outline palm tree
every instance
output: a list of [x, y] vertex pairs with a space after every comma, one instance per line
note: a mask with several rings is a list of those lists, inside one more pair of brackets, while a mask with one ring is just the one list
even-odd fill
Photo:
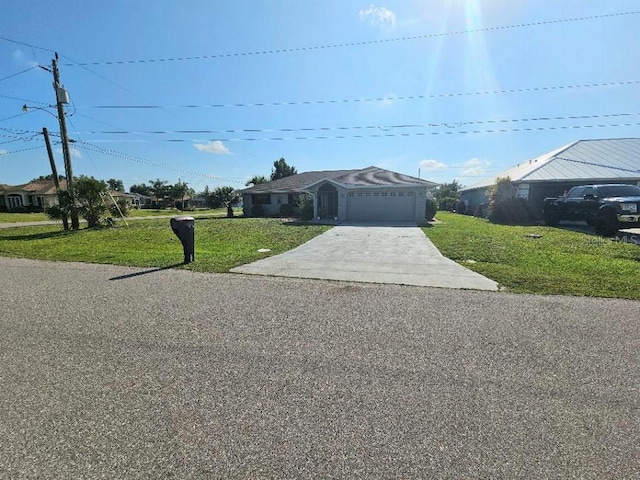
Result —
[[231, 187], [229, 186], [216, 188], [211, 195], [215, 202], [217, 202], [222, 205], [226, 206], [227, 210], [227, 217], [234, 217], [233, 207], [232, 206], [240, 200], [240, 194]]

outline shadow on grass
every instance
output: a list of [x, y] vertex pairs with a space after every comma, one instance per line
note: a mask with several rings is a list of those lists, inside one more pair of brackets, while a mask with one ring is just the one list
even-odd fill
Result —
[[74, 231], [67, 231], [61, 230], [59, 231], [47, 232], [30, 234], [18, 235], [0, 236], [0, 241], [5, 240], [11, 241], [16, 240], [39, 240], [59, 237], [61, 236], [70, 235], [78, 233]]
[[184, 265], [184, 263], [179, 263], [173, 265], [162, 267], [152, 269], [119, 276], [110, 278], [109, 281], [118, 280], [122, 280], [137, 277], [166, 270], [171, 269]]

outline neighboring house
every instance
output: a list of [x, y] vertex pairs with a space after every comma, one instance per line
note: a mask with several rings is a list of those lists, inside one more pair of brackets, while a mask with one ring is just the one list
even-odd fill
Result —
[[[4, 185], [0, 185], [0, 208], [4, 207], [6, 211], [26, 210], [31, 211], [42, 211], [45, 207], [58, 203], [56, 188], [53, 180], [44, 180], [40, 181], [33, 181], [26, 184], [14, 186]], [[66, 189], [66, 180], [60, 179], [60, 185], [61, 189]]]
[[623, 138], [619, 139], [580, 140], [520, 164], [493, 177], [489, 178], [459, 190], [461, 197], [472, 213], [478, 205], [487, 204], [486, 189], [495, 184], [497, 178], [509, 177], [515, 188], [517, 197], [526, 199], [533, 205], [541, 208], [544, 198], [561, 196], [573, 186], [587, 184], [610, 183], [620, 183], [640, 185], [640, 138]]
[[135, 193], [129, 192], [128, 194], [131, 198], [132, 206], [135, 208], [142, 208], [147, 205], [151, 203], [151, 197], [139, 194], [140, 193]]
[[436, 183], [375, 167], [369, 167], [364, 169], [329, 171], [317, 171], [301, 173], [241, 190], [245, 215], [250, 216], [253, 205], [261, 205], [265, 215], [279, 215], [282, 205], [289, 205], [296, 209], [299, 195], [309, 192], [314, 198], [314, 218], [344, 221], [400, 221], [421, 222], [425, 221], [425, 210], [428, 188], [433, 187]]
[[125, 192], [109, 190], [108, 193], [109, 198], [113, 198], [115, 202], [117, 202], [122, 199], [126, 200], [130, 204], [131, 208], [141, 208], [151, 203], [151, 197], [145, 196], [137, 193]]
[[191, 198], [190, 202], [190, 206], [191, 206], [195, 208], [207, 208], [207, 201], [208, 199], [204, 196], [195, 196]]

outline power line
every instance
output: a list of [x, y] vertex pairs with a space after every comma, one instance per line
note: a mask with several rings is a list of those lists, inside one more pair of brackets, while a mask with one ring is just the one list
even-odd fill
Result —
[[554, 86], [532, 87], [486, 91], [445, 93], [422, 95], [376, 97], [369, 98], [339, 99], [264, 103], [207, 104], [197, 105], [181, 105], [167, 106], [143, 105], [106, 105], [78, 106], [77, 109], [149, 109], [172, 108], [215, 108], [238, 107], [262, 107], [308, 105], [336, 104], [374, 102], [405, 100], [420, 100], [434, 98], [438, 98], [485, 95], [532, 92], [554, 90], [602, 87], [612, 86], [635, 85], [640, 84], [640, 80], [583, 84]]
[[[638, 14], [640, 11], [631, 11], [616, 13], [545, 21], [524, 23], [520, 24], [472, 29], [415, 36], [376, 40], [327, 45], [291, 48], [246, 52], [180, 57], [110, 61], [74, 63], [79, 66], [96, 65], [109, 65], [151, 63], [200, 60], [235, 57], [288, 53], [369, 45], [388, 43], [412, 40], [418, 40], [445, 36], [458, 35], [494, 31], [530, 27], [607, 18]], [[69, 64], [65, 66], [74, 66], [74, 64]]]
[[241, 133], [305, 132], [320, 131], [368, 130], [379, 130], [386, 131], [394, 129], [443, 127], [450, 128], [458, 128], [464, 125], [483, 124], [494, 124], [524, 122], [567, 120], [578, 120], [635, 116], [640, 115], [640, 113], [614, 113], [610, 114], [578, 115], [574, 116], [537, 117], [517, 119], [485, 120], [418, 124], [377, 125], [355, 126], [347, 126], [296, 128], [264, 129], [255, 128], [251, 129], [202, 130], [172, 130], [138, 131], [119, 130], [111, 131], [84, 131], [72, 132], [76, 134], [116, 134], [153, 135], [159, 134], [164, 135], [171, 134], [175, 135], [188, 134], [208, 134]]
[[[69, 57], [65, 55], [60, 56], [70, 61], [75, 63], [71, 64], [64, 64], [67, 66], [73, 66], [74, 64], [79, 66], [88, 72], [107, 82], [120, 89], [153, 105], [154, 102], [149, 101], [149, 100], [142, 96], [137, 94], [126, 87], [100, 74], [89, 68], [84, 64], [79, 63]], [[159, 106], [158, 109], [164, 109], [163, 107]]]
[[48, 105], [48, 103], [17, 97], [10, 96], [2, 94], [0, 94], [0, 97], [7, 98], [7, 99], [16, 100], [29, 103], [34, 104]]
[[36, 68], [38, 68], [38, 66], [36, 65], [24, 70], [2, 78], [0, 78], [0, 82], [14, 77], [25, 73]]
[[44, 148], [44, 145], [40, 145], [38, 146], [25, 148], [18, 150], [8, 151], [4, 152], [0, 151], [0, 156], [3, 156], [22, 152], [32, 150]]
[[126, 153], [111, 149], [105, 149], [88, 142], [81, 141], [76, 143], [80, 148], [124, 159], [130, 160], [147, 165], [165, 169], [188, 175], [203, 177], [216, 180], [222, 180], [234, 183], [238, 183], [244, 185], [245, 181], [236, 180], [214, 175], [194, 171], [168, 165], [161, 162], [152, 161], [135, 155], [131, 155]]
[[[388, 133], [353, 135], [313, 136], [289, 137], [263, 137], [241, 138], [216, 138], [215, 141], [226, 142], [240, 142], [247, 141], [251, 142], [262, 141], [312, 140], [331, 140], [342, 139], [375, 138], [405, 137], [420, 136], [455, 135], [524, 132], [570, 129], [597, 128], [610, 128], [619, 127], [640, 126], [640, 123], [621, 123], [619, 124], [572, 125], [502, 129], [472, 130], [456, 130], [432, 132]], [[192, 143], [200, 140], [175, 139], [157, 140], [107, 140], [97, 139], [91, 141], [95, 143], [153, 143], [157, 142], [168, 143]]]
[[12, 116], [1, 119], [0, 118], [0, 122], [6, 121], [15, 118], [19, 117], [23, 115], [26, 115], [27, 112], [23, 112]]
[[24, 42], [23, 42], [8, 38], [4, 36], [0, 36], [0, 40], [3, 40], [12, 43], [24, 46], [26, 46], [30, 48], [37, 49], [50, 52], [55, 54], [55, 51], [50, 49], [34, 45]]
[[[115, 86], [125, 91], [130, 94], [148, 102], [153, 103], [127, 88], [87, 67], [88, 64], [82, 64], [78, 62], [66, 55], [60, 54], [61, 57], [66, 59], [74, 63], [64, 64], [66, 66], [79, 66], [90, 73]], [[53, 53], [57, 56], [57, 52], [54, 50], [11, 39], [0, 35], [0, 39], [8, 42]], [[36, 67], [45, 68], [39, 65], [38, 65], [31, 68], [38, 68]], [[11, 76], [18, 75], [25, 72], [20, 72]], [[0, 79], [1, 81], [5, 79]], [[29, 69], [24, 71], [31, 70]]]

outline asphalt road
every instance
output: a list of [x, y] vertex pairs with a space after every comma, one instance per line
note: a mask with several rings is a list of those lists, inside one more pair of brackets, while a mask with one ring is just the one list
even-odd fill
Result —
[[181, 270], [142, 271], [121, 267], [0, 259], [0, 478], [84, 479], [107, 478], [498, 478], [629, 479], [640, 478], [640, 302], [601, 299], [513, 295], [506, 293], [247, 276], [196, 274]]

